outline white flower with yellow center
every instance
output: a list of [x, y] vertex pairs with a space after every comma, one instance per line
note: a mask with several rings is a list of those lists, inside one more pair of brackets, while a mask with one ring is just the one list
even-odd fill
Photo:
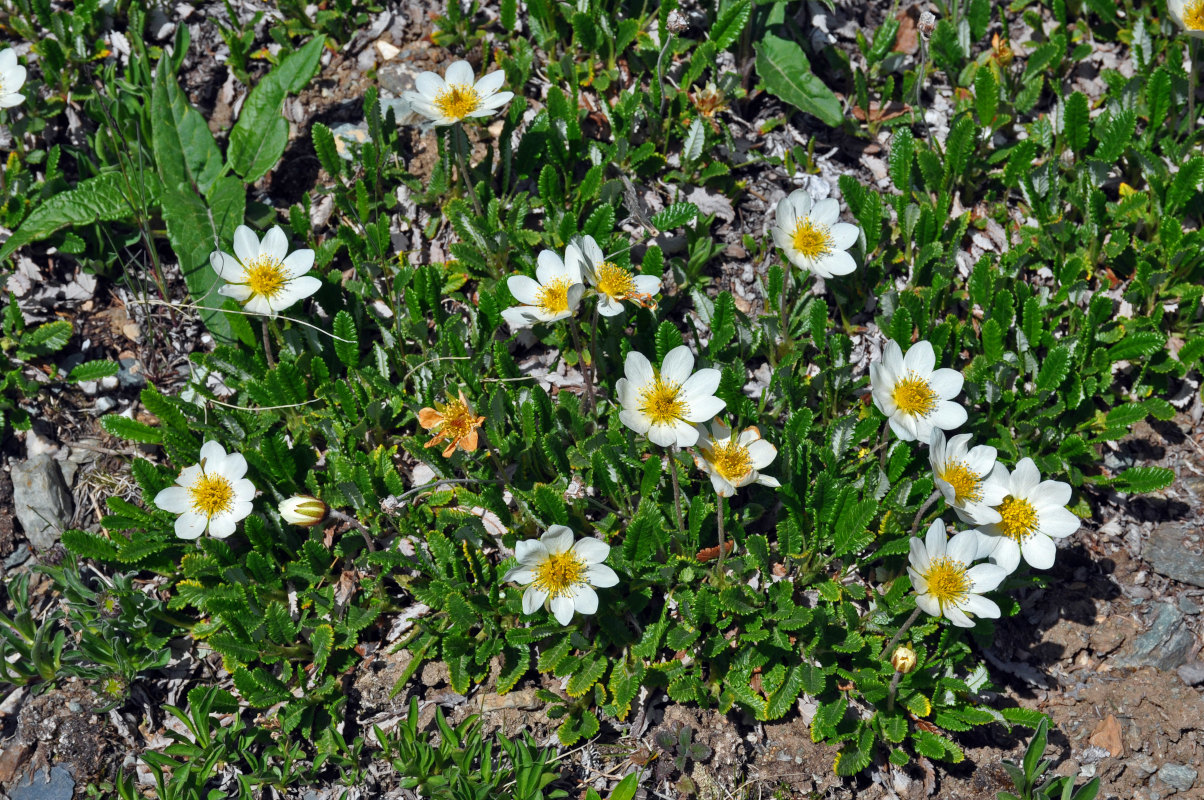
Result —
[[1055, 539], [1070, 537], [1080, 526], [1079, 518], [1065, 507], [1070, 502], [1072, 491], [1069, 484], [1051, 480], [1041, 481], [1039, 471], [1031, 458], [1023, 458], [1011, 473], [1001, 464], [996, 464], [990, 479], [1004, 496], [995, 508], [1001, 518], [998, 522], [979, 526], [978, 530], [984, 536], [980, 553], [1010, 573], [1019, 566], [1021, 558], [1036, 569], [1048, 569], [1054, 564], [1056, 553]]
[[899, 438], [906, 441], [931, 442], [933, 429], [951, 430], [964, 424], [968, 414], [963, 407], [951, 400], [961, 392], [964, 379], [960, 372], [948, 368], [935, 369], [935, 355], [930, 342], [921, 341], [912, 346], [904, 356], [898, 344], [888, 340], [883, 349], [882, 360], [870, 364], [872, 396], [876, 407], [888, 417], [890, 427]]
[[697, 467], [710, 475], [712, 484], [719, 497], [732, 497], [737, 489], [753, 482], [770, 487], [777, 487], [781, 484], [773, 477], [761, 475], [759, 471], [769, 465], [777, 455], [777, 450], [773, 445], [761, 438], [758, 428], [754, 427], [747, 428], [734, 437], [731, 429], [718, 419], [711, 423], [709, 432], [706, 426], [699, 425], [698, 453], [693, 456]]
[[560, 624], [569, 625], [575, 612], [594, 615], [598, 608], [598, 595], [594, 589], [614, 586], [619, 582], [616, 573], [604, 563], [609, 554], [610, 546], [595, 538], [584, 538], [574, 543], [572, 530], [562, 525], [553, 525], [537, 540], [518, 541], [515, 551], [519, 564], [508, 571], [504, 577], [504, 581], [514, 581], [527, 587], [523, 595], [523, 612], [530, 615], [542, 606], [549, 608]]
[[626, 300], [651, 308], [656, 308], [653, 296], [661, 290], [661, 279], [655, 276], [638, 274], [607, 260], [593, 237], [586, 235], [566, 247], [566, 263], [577, 259], [581, 265], [581, 271], [585, 279], [598, 295], [598, 311], [603, 316], [613, 316], [623, 313], [622, 301]]
[[196, 539], [207, 530], [214, 537], [225, 538], [234, 533], [238, 522], [251, 514], [255, 488], [251, 481], [244, 478], [247, 468], [246, 459], [239, 453], [228, 453], [216, 441], [207, 441], [201, 446], [199, 463], [182, 470], [176, 480], [176, 484], [159, 492], [154, 499], [154, 504], [162, 510], [180, 515], [175, 524], [175, 534], [182, 539]]
[[521, 305], [502, 310], [503, 317], [513, 329], [528, 327], [537, 322], [551, 322], [570, 317], [576, 309], [585, 291], [581, 273], [579, 259], [574, 257], [564, 261], [554, 251], [546, 250], [540, 252], [537, 259], [536, 280], [523, 274], [508, 277], [507, 284], [511, 294]]
[[0, 108], [9, 108], [17, 106], [25, 100], [25, 95], [18, 93], [25, 83], [27, 75], [26, 68], [18, 63], [16, 52], [10, 48], [0, 51]]
[[1168, 10], [1177, 23], [1184, 28], [1189, 35], [1197, 37], [1204, 37], [1204, 0], [1168, 0], [1167, 4]]
[[978, 445], [970, 449], [971, 434], [958, 434], [947, 439], [941, 429], [934, 429], [931, 440], [929, 456], [935, 484], [949, 505], [963, 522], [976, 525], [998, 522], [1001, 516], [993, 507], [1003, 500], [1005, 492], [999, 484], [988, 479], [996, 463], [997, 450], [989, 445]]
[[979, 534], [974, 530], [960, 532], [947, 540], [944, 521], [937, 518], [928, 529], [924, 542], [916, 537], [911, 537], [908, 573], [915, 591], [917, 607], [931, 616], [944, 617], [958, 627], [971, 627], [975, 624], [970, 615], [987, 618], [1000, 618], [1001, 612], [997, 604], [981, 595], [997, 588], [1009, 573], [1001, 567], [993, 564], [970, 565], [978, 557]]
[[429, 119], [436, 125], [450, 125], [468, 118], [493, 116], [497, 109], [514, 98], [511, 91], [499, 91], [505, 80], [505, 74], [499, 70], [490, 73], [476, 81], [473, 69], [467, 61], [459, 60], [449, 65], [443, 77], [430, 71], [420, 73], [415, 80], [416, 90], [403, 92], [403, 98], [410, 103], [411, 108]]
[[233, 240], [234, 256], [218, 251], [210, 255], [211, 266], [226, 283], [219, 290], [219, 294], [234, 298], [250, 313], [274, 316], [301, 300], [314, 294], [322, 286], [319, 278], [306, 274], [314, 265], [314, 250], [302, 249], [289, 253], [286, 235], [279, 226], [274, 226], [260, 240], [249, 227], [241, 225], [236, 228]]
[[710, 420], [727, 406], [725, 402], [714, 395], [720, 383], [721, 373], [715, 369], [702, 369], [692, 373], [695, 358], [683, 344], [666, 354], [660, 371], [655, 370], [645, 356], [635, 351], [629, 352], [625, 362], [625, 376], [616, 382], [616, 392], [621, 405], [620, 420], [637, 433], [646, 435], [651, 442], [660, 446], [691, 447], [698, 441], [699, 429], [693, 424]]
[[791, 263], [822, 278], [852, 273], [856, 268], [856, 262], [846, 251], [858, 241], [860, 230], [858, 226], [839, 221], [840, 205], [836, 199], [830, 198], [814, 202], [807, 191], [801, 189], [793, 192], [778, 204], [772, 235], [776, 244], [783, 250]]

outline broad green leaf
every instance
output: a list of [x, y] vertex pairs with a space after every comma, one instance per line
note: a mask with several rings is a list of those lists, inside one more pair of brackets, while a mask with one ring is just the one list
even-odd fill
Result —
[[214, 226], [214, 222], [204, 201], [190, 187], [183, 186], [163, 192], [162, 210], [169, 240], [180, 264], [180, 268], [192, 299], [209, 331], [221, 342], [233, 342], [236, 337], [230, 322], [220, 310], [223, 299], [217, 292], [218, 287], [224, 283], [210, 264], [210, 255], [221, 246]]
[[250, 93], [231, 133], [227, 159], [232, 169], [248, 183], [253, 183], [268, 173], [279, 161], [287, 146], [289, 126], [282, 116], [283, 103], [288, 94], [300, 91], [318, 71], [320, 58], [325, 41], [324, 37], [319, 35], [297, 51], [285, 57]]
[[1067, 144], [1074, 153], [1079, 154], [1084, 153], [1090, 138], [1089, 111], [1088, 99], [1082, 92], [1076, 91], [1067, 98], [1064, 106], [1063, 135]]
[[[72, 190], [56, 194], [37, 207], [25, 220], [20, 227], [0, 248], [0, 260], [5, 259], [22, 245], [43, 239], [63, 228], [125, 219], [134, 217], [134, 205], [126, 197], [127, 185], [123, 176], [118, 173], [106, 173], [81, 182]], [[149, 206], [157, 200], [162, 186], [156, 177], [147, 173], [133, 178], [141, 181], [140, 186], [145, 192], [144, 198]]]
[[827, 85], [812, 73], [811, 66], [801, 46], [793, 41], [768, 33], [761, 41], [754, 45], [756, 52], [756, 70], [762, 82], [770, 93], [804, 112], [812, 114], [829, 126], [840, 127], [844, 118], [841, 102]]
[[161, 58], [157, 66], [150, 104], [152, 141], [155, 154], [155, 161], [164, 185], [171, 188], [187, 183], [205, 192], [222, 167], [222, 155], [204, 117], [191, 105], [169, 69], [169, 59]]
[[73, 382], [94, 381], [102, 378], [116, 375], [120, 370], [120, 365], [116, 362], [109, 360], [94, 360], [79, 364], [71, 370], [67, 380]]

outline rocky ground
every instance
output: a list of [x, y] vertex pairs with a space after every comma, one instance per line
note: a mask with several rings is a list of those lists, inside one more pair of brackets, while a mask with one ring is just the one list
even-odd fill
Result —
[[[1107, 457], [1110, 468], [1140, 462], [1171, 467], [1179, 477], [1169, 489], [1150, 497], [1095, 496], [1096, 515], [1067, 543], [1044, 588], [1021, 595], [1022, 614], [1003, 623], [995, 645], [985, 652], [1002, 703], [1047, 711], [1056, 723], [1050, 744], [1056, 772], [1101, 776], [1103, 797], [1131, 800], [1204, 797], [1204, 662], [1198, 660], [1204, 617], [1204, 534], [1200, 499], [1204, 492], [1204, 430], [1198, 396], [1174, 422], [1140, 426]], [[23, 258], [8, 283], [30, 321], [66, 314], [78, 331], [59, 369], [96, 358], [117, 358], [123, 367], [116, 377], [42, 396], [33, 430], [7, 441], [0, 452], [0, 563], [6, 580], [61, 557], [58, 536], [67, 527], [96, 527], [106, 495], [133, 495], [125, 464], [151, 454], [105, 435], [95, 421], [103, 413], [139, 414], [138, 391], [149, 381], [164, 391], [176, 391], [188, 375], [187, 352], [210, 345], [200, 324], [177, 311], [144, 301], [141, 288], [127, 279], [78, 273], [64, 261], [38, 264]], [[994, 727], [961, 736], [968, 758], [958, 766], [920, 764], [902, 773], [879, 765], [852, 782], [832, 774], [832, 750], [811, 743], [807, 702], [781, 722], [769, 724], [678, 704], [654, 693], [621, 725], [605, 724], [600, 738], [562, 755], [567, 780], [604, 791], [630, 770], [651, 770], [644, 797], [675, 797], [680, 771], [655, 743], [656, 733], [688, 726], [710, 754], [684, 765], [702, 797], [989, 798], [1009, 786], [1000, 760], [1020, 756], [1027, 739]], [[213, 667], [181, 649], [180, 657], [124, 708], [97, 717], [93, 692], [72, 681], [42, 695], [7, 687], [0, 692], [0, 783], [11, 800], [60, 800], [83, 795], [88, 781], [134, 759], [130, 754], [163, 734], [162, 704], [178, 702], [188, 676]], [[350, 137], [361, 129], [360, 95], [375, 80], [387, 94], [400, 94], [419, 72], [449, 58], [426, 38], [436, 3], [394, 3], [328, 62], [311, 88], [285, 108], [297, 135], [284, 164], [258, 187], [262, 200], [285, 209], [322, 180], [306, 131], [317, 120]], [[445, 668], [429, 663], [397, 695], [391, 693], [409, 658], [383, 649], [368, 654], [349, 685], [354, 730], [395, 727], [416, 694], [426, 727], [441, 706], [453, 721], [482, 712], [486, 728], [554, 743], [555, 725], [542, 713], [534, 679], [501, 697], [487, 683], [463, 697], [450, 689]], [[766, 265], [753, 263], [740, 240], [764, 236], [772, 204], [803, 181], [836, 195], [838, 175], [851, 172], [870, 185], [886, 179], [881, 143], [839, 138], [816, 143], [818, 174], [794, 177], [766, 168], [749, 175], [749, 189], [736, 204], [706, 192], [688, 198], [718, 216], [714, 235], [724, 248], [714, 262], [716, 286], [732, 291], [747, 311], [760, 301], [756, 278]], [[246, 94], [216, 59], [224, 46], [205, 16], [226, 14], [220, 3], [165, 16], [163, 41], [178, 23], [193, 26], [194, 57], [185, 68], [193, 101], [221, 129]], [[755, 119], [783, 113], [772, 101], [755, 97], [733, 112], [747, 149], [773, 155], [808, 140], [813, 132], [800, 117], [766, 135], [756, 133]], [[838, 10], [829, 27], [840, 46], [849, 46], [858, 27], [873, 24], [874, 8]], [[403, 201], [393, 231], [398, 248], [411, 248], [427, 213]], [[987, 228], [965, 253], [968, 264], [984, 250], [1006, 249], [1006, 232]], [[42, 614], [54, 604], [46, 578], [33, 575], [30, 594]], [[416, 136], [409, 169], [420, 172], [433, 156]], [[446, 240], [435, 239], [414, 260], [443, 260]], [[331, 216], [330, 204], [318, 201], [311, 221], [320, 232]], [[939, 131], [950, 104], [938, 94], [930, 120]], [[1123, 56], [1102, 46], [1099, 65], [1123, 69]], [[1085, 72], [1077, 87], [1099, 96], [1100, 80]], [[358, 796], [375, 796], [389, 787], [374, 784], [372, 771]], [[899, 49], [915, 48], [914, 33], [904, 26]], [[338, 795], [316, 786], [303, 795], [318, 800]], [[394, 640], [406, 630], [404, 620], [389, 633]], [[255, 4], [235, 2], [232, 7], [250, 12]]]

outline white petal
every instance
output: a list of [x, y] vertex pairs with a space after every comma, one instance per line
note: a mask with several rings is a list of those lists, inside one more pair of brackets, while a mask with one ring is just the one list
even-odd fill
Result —
[[525, 591], [523, 595], [523, 613], [529, 615], [535, 613], [539, 608], [543, 606], [547, 599], [548, 593], [532, 584]]
[[977, 557], [978, 543], [978, 535], [973, 529], [957, 533], [949, 540], [946, 551], [948, 557], [964, 564], [969, 564]]
[[251, 297], [253, 293], [250, 287], [244, 284], [226, 284], [218, 288], [218, 293], [223, 296], [230, 297], [240, 303], [244, 303]]
[[928, 379], [930, 389], [943, 399], [948, 400], [957, 396], [962, 390], [964, 383], [964, 376], [955, 370], [944, 368], [933, 371]]
[[833, 198], [826, 198], [815, 203], [810, 213], [810, 217], [813, 223], [829, 228], [835, 224], [839, 218], [840, 212], [840, 206], [838, 201]]
[[1072, 492], [1070, 485], [1061, 481], [1048, 480], [1038, 483], [1033, 498], [1039, 506], [1065, 506], [1070, 503]]
[[568, 551], [573, 545], [573, 533], [569, 528], [563, 525], [552, 525], [539, 539], [550, 554], [555, 555]]
[[180, 486], [171, 486], [160, 491], [154, 498], [153, 504], [163, 510], [175, 514], [184, 514], [192, 507], [189, 490]]
[[595, 537], [586, 537], [576, 542], [572, 547], [573, 552], [587, 564], [601, 563], [608, 557], [611, 547]]
[[918, 594], [916, 597], [916, 606], [931, 616], [938, 617], [942, 616], [942, 611], [939, 603], [936, 598], [929, 594]]
[[594, 266], [599, 265], [605, 261], [605, 255], [593, 237], [586, 234], [583, 238], [583, 252], [585, 257], [590, 264]]
[[660, 292], [661, 288], [661, 278], [651, 275], [637, 274], [633, 276], [635, 288], [637, 293], [648, 295], [654, 295]]
[[1021, 498], [1030, 498], [1040, 482], [1040, 474], [1031, 458], [1025, 458], [1017, 463], [1011, 477], [1011, 487], [1013, 496]]
[[727, 498], [734, 496], [736, 487], [716, 472], [709, 472], [709, 476], [714, 490], [718, 496]]
[[275, 312], [267, 299], [263, 295], [254, 294], [244, 305], [244, 309], [249, 313], [267, 316], [275, 316]]
[[917, 537], [911, 537], [909, 544], [909, 563], [920, 573], [927, 573], [931, 566], [931, 561], [925, 545], [923, 541]]
[[174, 531], [178, 538], [186, 539], [190, 540], [199, 538], [205, 530], [208, 520], [207, 516], [191, 512], [187, 512], [178, 517], [174, 525]]
[[640, 391], [654, 380], [654, 372], [648, 359], [642, 354], [633, 350], [628, 353], [624, 366], [625, 375], [636, 391]]
[[504, 575], [503, 580], [507, 582], [515, 582], [521, 585], [525, 585], [531, 583], [535, 580], [535, 572], [528, 567], [521, 564], [512, 568]]
[[966, 576], [970, 582], [970, 592], [975, 593], [981, 593], [991, 591], [997, 588], [1010, 573], [1005, 568], [995, 564], [984, 563], [974, 565], [967, 570]]
[[444, 75], [444, 79], [448, 85], [474, 86], [474, 73], [470, 64], [464, 60], [457, 60], [447, 67]]
[[519, 306], [503, 309], [502, 312], [503, 319], [509, 324], [512, 329], [518, 329], [530, 327], [533, 323], [534, 319], [530, 313], [531, 306]]
[[[225, 458], [221, 468], [220, 474], [224, 476], [232, 482], [241, 480], [247, 471], [247, 463], [245, 457], [238, 453], [229, 453]], [[207, 469], [208, 475], [213, 473], [213, 469]]]
[[889, 373], [891, 377], [896, 379], [902, 375], [905, 371], [903, 364], [903, 356], [900, 346], [892, 340], [888, 340], [883, 347], [881, 364]]
[[216, 251], [210, 254], [210, 265], [221, 278], [229, 282], [238, 283], [245, 280], [245, 270], [234, 258], [220, 251]]
[[289, 282], [287, 291], [294, 297], [293, 303], [309, 297], [318, 291], [322, 285], [322, 281], [315, 276], [309, 275], [302, 275], [293, 279]]
[[235, 231], [233, 239], [233, 247], [236, 258], [245, 265], [260, 255], [260, 243], [258, 238], [250, 228], [244, 225], [239, 225]]
[[703, 397], [692, 397], [688, 401], [689, 406], [685, 418], [691, 422], [701, 422], [712, 418], [723, 410], [726, 406], [726, 401], [711, 395]]
[[917, 594], [926, 594], [928, 591], [928, 583], [925, 577], [911, 567], [907, 567], [907, 572], [912, 586], [915, 590]]
[[17, 64], [17, 59], [16, 52], [10, 47], [0, 51], [0, 73], [6, 73], [14, 68]]
[[313, 249], [299, 249], [289, 254], [282, 260], [282, 264], [287, 275], [291, 278], [295, 278], [305, 274], [312, 269], [315, 259], [315, 255]]
[[599, 588], [605, 588], [617, 585], [619, 582], [619, 578], [612, 568], [604, 564], [591, 564], [587, 566], [585, 573], [585, 579], [592, 585]]
[[473, 116], [487, 116], [494, 110], [507, 103], [514, 97], [514, 93], [510, 91], [503, 91], [484, 98], [481, 103], [481, 109], [470, 115]]
[[1020, 548], [1014, 540], [1004, 537], [993, 537], [999, 539], [989, 556], [991, 562], [1001, 567], [1010, 574], [1019, 566], [1021, 554]]
[[214, 516], [210, 519], [208, 529], [211, 536], [222, 539], [227, 538], [235, 532], [237, 525], [237, 521], [233, 514], [228, 513]]
[[[647, 437], [652, 443], [662, 447], [668, 447], [678, 444], [679, 438], [675, 426], [663, 424], [651, 424], [647, 431]], [[694, 431], [695, 438], [698, 432]]]
[[598, 312], [605, 317], [612, 317], [622, 314], [624, 310], [621, 302], [617, 301], [605, 294], [598, 294]]
[[932, 373], [935, 363], [935, 356], [931, 343], [925, 340], [921, 340], [913, 345], [907, 352], [903, 360], [903, 370], [914, 372], [923, 377]]
[[936, 408], [925, 420], [928, 426], [941, 428], [947, 430], [956, 429], [967, 421], [968, 416], [964, 407], [951, 401], [944, 400], [938, 403]]
[[[667, 353], [662, 363], [661, 376], [664, 381], [679, 384], [687, 384], [694, 364], [694, 357], [687, 346], [681, 345]], [[718, 380], [714, 385], [718, 387]], [[706, 393], [713, 393], [713, 389]]]
[[553, 597], [550, 603], [550, 607], [554, 616], [562, 626], [566, 626], [571, 623], [575, 609], [575, 604], [571, 598], [563, 596]]
[[478, 80], [474, 87], [479, 96], [484, 97], [493, 94], [499, 90], [505, 81], [505, 73], [501, 70], [496, 70], [493, 72], [489, 73]]
[[851, 255], [842, 250], [835, 250], [817, 261], [813, 268], [815, 274], [825, 278], [850, 274], [856, 270], [856, 262]]
[[524, 275], [512, 275], [507, 278], [507, 287], [514, 299], [519, 303], [530, 306], [536, 306], [539, 302], [541, 289], [540, 284], [528, 276]]
[[636, 433], [641, 435], [649, 433], [652, 423], [650, 417], [643, 413], [637, 410], [624, 408], [619, 415], [620, 421]]
[[270, 256], [278, 262], [283, 262], [288, 253], [288, 240], [283, 230], [278, 226], [273, 226], [265, 235], [260, 245], [260, 252]]
[[945, 555], [947, 547], [947, 539], [945, 529], [945, 524], [942, 519], [938, 518], [931, 523], [925, 537], [925, 545], [927, 554], [930, 559], [936, 559]]
[[553, 281], [566, 275], [565, 264], [558, 254], [550, 250], [542, 250], [537, 257], [537, 264], [536, 277], [540, 284], [545, 286]]
[[915, 441], [917, 437], [913, 420], [913, 418], [898, 414], [894, 414], [888, 418], [888, 423], [892, 430], [899, 439], [903, 441]]
[[533, 566], [540, 563], [546, 559], [549, 554], [547, 549], [543, 543], [538, 539], [527, 539], [516, 542], [515, 549], [515, 555], [519, 562], [525, 566]]
[[1020, 548], [1024, 559], [1031, 567], [1038, 569], [1048, 569], [1052, 567], [1056, 558], [1056, 547], [1052, 539], [1039, 533], [1030, 536], [1023, 542]]
[[200, 460], [204, 465], [204, 470], [205, 474], [212, 474], [216, 473], [221, 474], [227, 457], [226, 451], [221, 444], [213, 440], [205, 441], [200, 449]]
[[1076, 532], [1081, 524], [1079, 518], [1067, 509], [1060, 507], [1046, 509], [1039, 508], [1038, 515], [1039, 532], [1054, 538], [1065, 538]]
[[966, 616], [965, 613], [955, 606], [948, 606], [943, 609], [945, 617], [953, 624], [959, 627], [968, 628], [973, 627], [975, 623]]
[[446, 83], [442, 77], [436, 73], [428, 71], [424, 71], [415, 78], [415, 86], [420, 99], [425, 99], [428, 103], [434, 100], [438, 94], [447, 89]]
[[[714, 395], [719, 386], [721, 379], [721, 374], [719, 370], [710, 368], [705, 368], [699, 370], [685, 380], [681, 387], [682, 394], [687, 403], [692, 404], [706, 397]], [[695, 421], [705, 421], [703, 418]]]
[[596, 591], [589, 586], [583, 584], [573, 588], [572, 602], [579, 613], [587, 615], [597, 613], [599, 601]]
[[764, 440], [758, 440], [749, 445], [747, 449], [752, 468], [758, 470], [762, 469], [770, 464], [776, 458], [777, 452], [776, 448], [771, 444]]
[[981, 618], [998, 619], [1001, 615], [1001, 611], [997, 604], [988, 599], [976, 594], [971, 594], [962, 601], [959, 605], [962, 610]]
[[830, 231], [833, 249], [839, 251], [846, 251], [858, 241], [860, 234], [860, 227], [848, 223], [838, 222], [831, 226]]

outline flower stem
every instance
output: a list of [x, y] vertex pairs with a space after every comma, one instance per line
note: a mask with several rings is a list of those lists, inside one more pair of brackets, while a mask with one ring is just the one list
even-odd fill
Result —
[[453, 149], [457, 158], [460, 174], [478, 217], [484, 217], [483, 209], [472, 185], [467, 164], [468, 137], [461, 123], [456, 123], [452, 128]]
[[376, 548], [371, 536], [371, 531], [356, 518], [342, 511], [332, 508], [328, 508], [328, 514], [329, 518], [344, 522], [359, 531], [363, 537], [369, 552], [373, 552]]
[[491, 459], [499, 483], [504, 486], [509, 483], [506, 476], [504, 467], [497, 452], [489, 440], [485, 432], [484, 428], [480, 428], [479, 435], [482, 446], [489, 455]]
[[918, 511], [913, 521], [910, 531], [910, 535], [914, 536], [918, 529], [922, 518], [940, 495], [939, 491], [934, 491], [925, 502]]
[[793, 269], [793, 265], [788, 260], [785, 265], [781, 294], [780, 311], [780, 322], [782, 342], [786, 345], [786, 352], [792, 349], [790, 325], [787, 311], [789, 291]]
[[1195, 38], [1188, 36], [1189, 69], [1188, 80], [1188, 135], [1193, 135], [1196, 124], [1195, 99], [1197, 84], [1196, 68], [1197, 64], [1197, 43]]
[[677, 474], [676, 461], [675, 457], [678, 449], [676, 444], [669, 446], [669, 463], [671, 479], [674, 495], [674, 506], [677, 525], [684, 538], [686, 532], [681, 504], [681, 492]]
[[573, 316], [570, 320], [569, 326], [575, 349], [578, 353], [585, 389], [587, 406], [586, 411], [587, 415], [592, 415], [596, 405], [596, 401], [594, 389], [592, 365], [587, 362], [587, 352], [582, 346], [581, 339], [579, 335], [577, 318]]
[[917, 606], [884, 649], [881, 657], [885, 658], [890, 654], [904, 633], [906, 632], [919, 616], [921, 609]]
[[264, 348], [265, 356], [269, 369], [275, 369], [276, 363], [272, 353], [271, 340], [267, 318], [262, 318], [261, 321], [262, 339]]
[[717, 564], [718, 581], [721, 587], [725, 576], [724, 568], [725, 548], [724, 524], [725, 526], [725, 497], [722, 495], [718, 495], [717, 512], [718, 551]]
[[904, 673], [896, 671], [892, 678], [889, 688], [888, 704], [887, 709], [889, 713], [894, 710], [895, 700], [897, 688], [903, 674]]

